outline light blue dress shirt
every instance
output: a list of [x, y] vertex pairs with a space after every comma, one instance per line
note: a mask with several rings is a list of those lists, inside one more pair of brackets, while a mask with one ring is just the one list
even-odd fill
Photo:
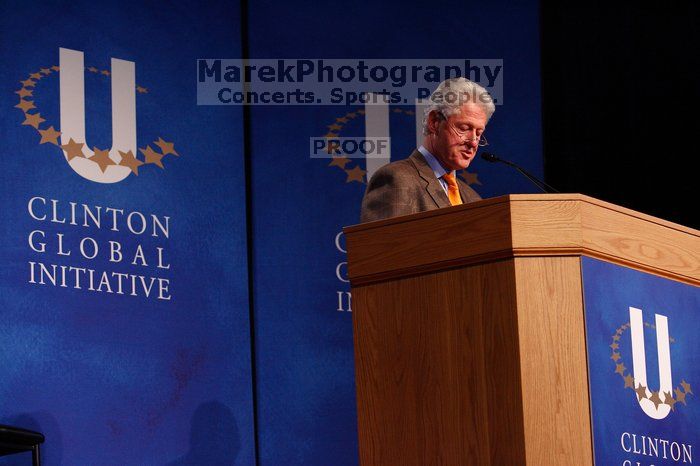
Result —
[[[425, 147], [421, 145], [418, 150], [424, 157], [426, 161], [429, 165], [433, 171], [439, 182], [446, 194], [448, 194], [448, 183], [441, 177], [449, 172], [439, 163], [435, 156], [430, 153]], [[455, 171], [452, 171], [452, 174], [456, 176]]]

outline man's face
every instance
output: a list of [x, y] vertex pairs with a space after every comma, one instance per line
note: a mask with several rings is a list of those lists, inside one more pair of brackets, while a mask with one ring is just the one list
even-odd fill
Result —
[[433, 153], [447, 170], [459, 170], [467, 168], [476, 154], [479, 142], [476, 138], [481, 136], [487, 123], [487, 115], [482, 107], [472, 102], [468, 102], [460, 107], [460, 111], [446, 118], [436, 112], [432, 112], [430, 116], [435, 133], [433, 139]]

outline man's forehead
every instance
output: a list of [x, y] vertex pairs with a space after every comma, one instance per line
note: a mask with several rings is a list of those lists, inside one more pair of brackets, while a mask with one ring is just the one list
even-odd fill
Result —
[[467, 102], [469, 103], [464, 104], [459, 107], [459, 112], [453, 114], [449, 117], [457, 121], [466, 121], [483, 120], [483, 124], [485, 124], [487, 119], [486, 113], [482, 106], [471, 102]]

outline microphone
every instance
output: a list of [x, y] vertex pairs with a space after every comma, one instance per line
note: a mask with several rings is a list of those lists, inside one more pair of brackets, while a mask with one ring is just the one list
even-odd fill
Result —
[[486, 152], [481, 152], [481, 158], [491, 163], [502, 163], [509, 166], [513, 167], [526, 177], [541, 190], [546, 193], [559, 193], [559, 191], [539, 179], [522, 168], [516, 164], [510, 161], [503, 159], [492, 153]]

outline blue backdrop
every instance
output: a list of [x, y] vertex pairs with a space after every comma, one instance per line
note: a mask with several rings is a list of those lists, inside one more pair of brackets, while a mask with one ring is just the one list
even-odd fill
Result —
[[[140, 1], [33, 3], [4, 1], [0, 24], [0, 79], [1, 137], [4, 144], [0, 194], [2, 218], [0, 222], [0, 348], [0, 422], [38, 429], [46, 434], [45, 465], [110, 464], [254, 464], [254, 456], [242, 145], [242, 109], [196, 106], [194, 63], [200, 56], [239, 54], [239, 5], [233, 2], [211, 3], [206, 9], [193, 0], [170, 5]], [[152, 149], [164, 168], [150, 162], [118, 184], [101, 184], [79, 177], [68, 165], [49, 127], [59, 130], [59, 69], [59, 46], [85, 52], [86, 127], [88, 146], [105, 149], [111, 146], [110, 57], [133, 61], [136, 68], [137, 147]], [[31, 284], [29, 261], [145, 276], [169, 279], [168, 300], [127, 293], [99, 291], [68, 286]], [[59, 220], [70, 213], [70, 204], [106, 207], [169, 218], [169, 236], [131, 235], [122, 219], [117, 232], [104, 217], [100, 228], [82, 226], [82, 216], [74, 225], [51, 222], [51, 199], [58, 200]], [[81, 259], [78, 243], [87, 236], [101, 247], [96, 259]], [[109, 261], [109, 241], [120, 242], [125, 259], [118, 263]], [[27, 241], [33, 230], [44, 232], [34, 238], [46, 243], [46, 253], [33, 251]], [[47, 200], [34, 203], [37, 221], [28, 213], [28, 201], [37, 195]], [[58, 255], [58, 234], [63, 234], [64, 247], [72, 256]], [[26, 123], [26, 113], [45, 119], [35, 127]], [[143, 247], [144, 259], [132, 264], [138, 245]], [[163, 248], [162, 268], [158, 268], [157, 247]], [[25, 465], [27, 458], [8, 458], [3, 459]], [[23, 100], [36, 108], [15, 108]]]
[[[316, 107], [272, 106], [251, 108], [251, 124], [253, 276], [260, 465], [352, 465], [357, 463], [357, 445], [351, 317], [343, 238], [336, 238], [343, 226], [358, 223], [360, 202], [365, 188], [365, 163], [360, 158], [332, 166], [329, 159], [310, 159], [308, 138], [333, 133], [342, 136], [365, 136], [364, 106], [335, 106]], [[411, 59], [442, 58], [503, 59], [504, 104], [499, 106], [485, 133], [494, 151], [525, 166], [537, 174], [542, 174], [541, 148], [538, 2], [450, 2], [435, 8], [422, 3], [357, 1], [303, 4], [267, 0], [251, 2], [248, 13], [250, 58], [384, 58]], [[469, 171], [475, 173], [480, 184], [472, 185], [484, 197], [517, 192], [534, 192], [530, 184], [513, 171], [476, 161]], [[392, 160], [407, 157], [416, 146], [414, 107], [392, 106], [389, 113]]]
[[[700, 331], [697, 318], [697, 310], [700, 306], [700, 292], [696, 287], [585, 257], [582, 264], [585, 307], [595, 462], [600, 465], [636, 463], [661, 465], [682, 464], [683, 444], [690, 445], [692, 450], [697, 450], [697, 427], [700, 422], [700, 411], [693, 389], [700, 382], [700, 341], [696, 338]], [[641, 309], [643, 317], [644, 345], [648, 391], [643, 396], [648, 398], [660, 390], [659, 363], [655, 314], [667, 317], [672, 377], [672, 401], [659, 394], [656, 405], [664, 401], [673, 407], [664, 419], [653, 419], [642, 410], [638, 402], [643, 392], [634, 393], [640, 384], [635, 378], [639, 370], [633, 363], [629, 307]], [[649, 438], [658, 448], [658, 455], [649, 454], [649, 441], [641, 437]], [[671, 452], [671, 444], [675, 442], [680, 450]], [[680, 453], [681, 461], [672, 461], [676, 453]], [[664, 450], [663, 444], [653, 438], [668, 442]]]
[[[234, 464], [254, 464], [255, 428], [260, 465], [354, 465], [357, 457], [350, 289], [347, 281], [342, 226], [357, 223], [367, 168], [363, 160], [335, 161], [309, 158], [309, 138], [333, 132], [341, 136], [365, 136], [364, 106], [253, 106], [245, 123], [240, 107], [200, 107], [196, 105], [196, 58], [241, 58], [241, 27], [246, 25], [246, 54], [251, 58], [503, 59], [503, 98], [486, 132], [493, 151], [542, 175], [538, 2], [455, 3], [431, 10], [422, 4], [357, 2], [307, 5], [276, 1], [248, 2], [241, 22], [239, 2], [112, 2], [35, 5], [6, 1], [0, 30], [2, 138], [6, 145], [0, 196], [3, 216], [0, 225], [0, 305], [4, 323], [0, 328], [0, 421], [42, 430], [47, 436], [45, 464]], [[49, 128], [59, 132], [59, 69], [43, 74], [40, 68], [58, 65], [59, 46], [84, 52], [87, 125], [89, 147], [109, 148], [111, 138], [110, 57], [132, 61], [136, 65], [138, 160], [146, 163], [122, 182], [106, 185], [85, 180], [70, 169]], [[30, 262], [83, 267], [170, 279], [170, 300], [30, 283]], [[68, 213], [72, 202], [171, 217], [169, 238], [35, 220], [28, 214], [27, 203], [34, 195], [48, 199], [44, 212], [51, 218], [51, 198]], [[483, 197], [534, 190], [513, 171], [475, 161], [467, 178]], [[415, 147], [415, 107], [391, 106], [389, 113], [392, 161], [408, 156]], [[81, 260], [76, 247], [88, 235], [104, 248], [116, 240], [132, 255], [122, 263], [111, 263], [106, 256]], [[149, 254], [149, 266], [130, 263], [138, 244], [151, 253], [162, 247], [169, 269], [158, 268]], [[44, 253], [32, 251], [27, 236], [35, 229], [44, 231], [48, 250]], [[57, 255], [57, 233], [74, 249], [71, 258]], [[248, 288], [252, 289], [254, 341], [250, 341]], [[250, 224], [246, 226], [246, 201], [252, 207]], [[253, 417], [253, 389], [256, 396], [257, 426]]]

